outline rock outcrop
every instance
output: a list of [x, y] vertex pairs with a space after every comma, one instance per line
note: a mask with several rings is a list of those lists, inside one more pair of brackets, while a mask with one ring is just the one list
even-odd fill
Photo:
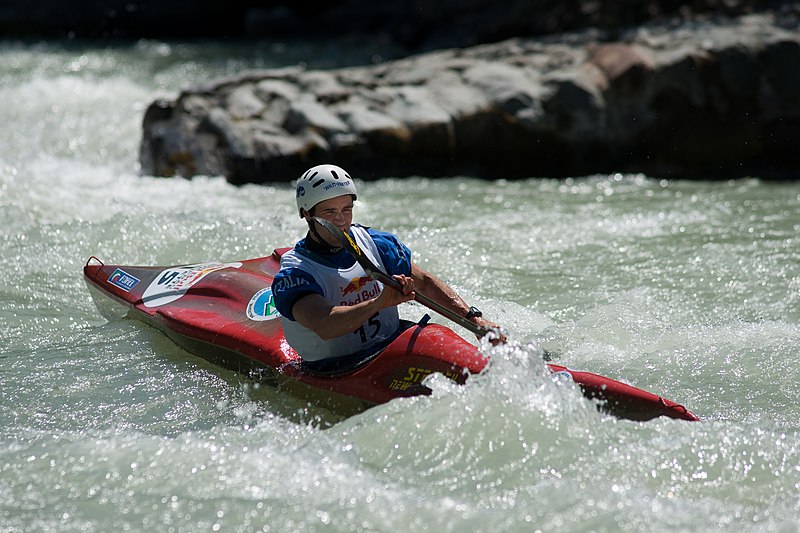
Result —
[[547, 38], [516, 38], [492, 44], [438, 51], [378, 65], [315, 71], [292, 68], [250, 72], [181, 93], [176, 100], [154, 102], [145, 114], [141, 155], [142, 171], [159, 176], [225, 175], [232, 183], [294, 180], [305, 168], [320, 162], [338, 162], [359, 177], [469, 175], [491, 178], [583, 175], [599, 172], [630, 171], [670, 177], [729, 177], [749, 174], [770, 177], [797, 177], [796, 154], [800, 139], [800, 32], [795, 21], [787, 25], [768, 13], [715, 22], [707, 21], [643, 26], [610, 40], [604, 32], [590, 31]]

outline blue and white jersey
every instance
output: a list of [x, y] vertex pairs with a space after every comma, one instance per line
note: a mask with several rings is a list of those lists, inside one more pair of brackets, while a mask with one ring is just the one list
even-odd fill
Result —
[[[272, 286], [276, 307], [280, 313], [285, 336], [290, 345], [306, 360], [315, 361], [348, 355], [377, 346], [393, 336], [400, 328], [399, 315], [396, 307], [387, 308], [378, 312], [354, 332], [324, 341], [312, 331], [299, 324], [293, 317], [292, 308], [299, 298], [309, 294], [319, 294], [332, 306], [354, 305], [377, 296], [384, 289], [381, 283], [371, 279], [350, 254], [344, 250], [334, 254], [322, 254], [310, 251], [305, 238], [281, 258], [281, 270], [276, 274]], [[357, 225], [352, 225], [350, 233], [360, 248], [374, 264], [390, 275], [400, 274], [411, 275], [411, 254], [408, 248], [393, 235]]]

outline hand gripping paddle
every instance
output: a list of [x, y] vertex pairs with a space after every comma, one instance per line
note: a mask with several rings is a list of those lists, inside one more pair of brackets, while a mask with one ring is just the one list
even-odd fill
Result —
[[[314, 216], [313, 220], [319, 224], [333, 236], [343, 247], [347, 252], [351, 254], [371, 278], [382, 283], [387, 286], [397, 290], [401, 290], [401, 284], [396, 280], [379, 269], [363, 252], [350, 235], [346, 234], [339, 228], [327, 220]], [[449, 319], [478, 336], [482, 337], [492, 330], [479, 326], [415, 290], [415, 300], [421, 304]]]

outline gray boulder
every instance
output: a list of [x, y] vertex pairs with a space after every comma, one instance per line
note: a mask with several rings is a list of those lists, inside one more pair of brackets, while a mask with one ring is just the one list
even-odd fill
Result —
[[159, 176], [225, 175], [232, 183], [285, 181], [295, 179], [306, 167], [323, 162], [339, 163], [361, 178], [415, 175], [439, 176], [464, 174], [490, 178], [541, 176], [561, 177], [606, 172], [643, 172], [653, 176], [714, 178], [746, 175], [796, 177], [796, 147], [800, 141], [800, 30], [781, 23], [770, 13], [714, 22], [698, 21], [675, 25], [650, 25], [632, 30], [611, 41], [602, 32], [592, 31], [551, 38], [519, 38], [463, 49], [442, 50], [378, 65], [319, 71], [290, 68], [252, 72], [182, 92], [175, 101], [155, 101], [145, 114], [141, 156], [142, 172]]

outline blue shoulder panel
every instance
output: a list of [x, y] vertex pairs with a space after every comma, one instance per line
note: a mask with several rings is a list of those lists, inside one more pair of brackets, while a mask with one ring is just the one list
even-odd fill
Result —
[[297, 300], [301, 297], [305, 295], [314, 293], [323, 295], [323, 290], [312, 276], [308, 273], [298, 268], [290, 267], [285, 269], [281, 269], [275, 276], [272, 285], [272, 289], [276, 307], [279, 313], [290, 320], [295, 320], [292, 313], [292, 309]]
[[411, 252], [408, 247], [399, 240], [395, 235], [370, 228], [366, 228], [376, 245], [382, 260], [390, 275], [402, 274], [408, 276], [411, 272]]

